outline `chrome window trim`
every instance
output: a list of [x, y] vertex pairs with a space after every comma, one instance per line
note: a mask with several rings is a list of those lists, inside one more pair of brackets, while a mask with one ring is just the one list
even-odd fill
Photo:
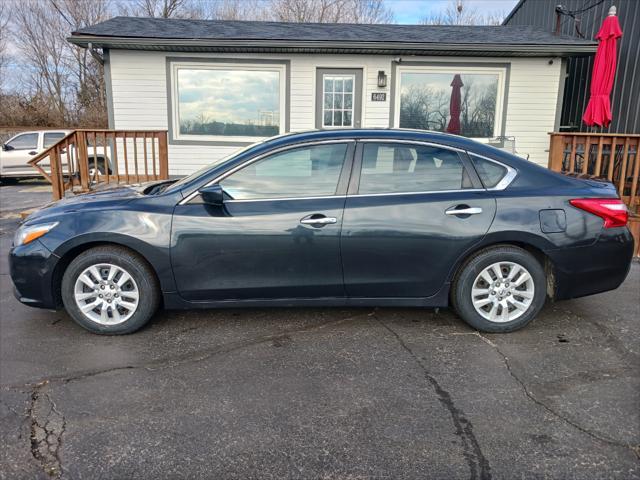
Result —
[[432, 191], [424, 191], [402, 192], [375, 193], [365, 194], [353, 194], [347, 196], [349, 197], [367, 197], [390, 196], [415, 195], [429, 195], [440, 194], [455, 193], [478, 192], [485, 192], [487, 189], [476, 189], [471, 188], [467, 189], [440, 190]]
[[[285, 151], [296, 148], [326, 144], [345, 143], [355, 143], [356, 139], [351, 138], [345, 139], [336, 139], [304, 142], [288, 145], [275, 149], [252, 158], [229, 170], [224, 172], [206, 184], [195, 190], [178, 203], [178, 205], [184, 205], [194, 198], [199, 194], [199, 190], [215, 184], [239, 170], [266, 157]], [[236, 202], [243, 201], [271, 201], [285, 198], [290, 199], [305, 199], [314, 197], [281, 197], [283, 198], [257, 199], [249, 199], [227, 200]], [[333, 196], [325, 196], [319, 198], [329, 198]]]
[[274, 197], [270, 198], [250, 199], [233, 199], [225, 200], [224, 204], [225, 203], [235, 203], [258, 202], [281, 201], [306, 200], [331, 199], [342, 199], [346, 198], [346, 195], [328, 195], [326, 196], [320, 196], [298, 197]]
[[517, 176], [518, 172], [516, 169], [496, 160], [473, 152], [468, 151], [468, 156], [475, 156], [479, 158], [483, 159], [501, 166], [507, 170], [507, 172], [502, 178], [495, 186], [490, 188], [486, 188], [487, 191], [501, 191], [506, 189], [513, 181]]
[[393, 144], [397, 143], [406, 144], [411, 144], [434, 147], [440, 148], [457, 152], [458, 153], [466, 153], [465, 149], [462, 149], [444, 144], [434, 142], [430, 142], [417, 140], [397, 139], [391, 138], [384, 139], [376, 138], [377, 139], [369, 138], [363, 139], [357, 139], [358, 142], [363, 143], [378, 143]]

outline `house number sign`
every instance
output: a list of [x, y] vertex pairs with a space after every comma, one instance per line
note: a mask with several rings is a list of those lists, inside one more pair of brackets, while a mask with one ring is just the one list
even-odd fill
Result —
[[382, 102], [386, 101], [386, 92], [373, 92], [371, 95], [371, 100], [377, 102]]

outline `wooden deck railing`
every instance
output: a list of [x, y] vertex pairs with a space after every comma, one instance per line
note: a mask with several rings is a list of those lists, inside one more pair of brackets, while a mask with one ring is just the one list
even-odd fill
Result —
[[105, 184], [135, 183], [153, 180], [168, 179], [167, 131], [95, 130], [81, 130], [74, 131], [29, 161], [52, 185], [54, 200], [62, 199], [66, 191], [79, 192], [87, 192]]
[[614, 183], [620, 196], [628, 206], [631, 214], [640, 214], [640, 196], [639, 192], [640, 160], [639, 156], [640, 144], [640, 134], [607, 134], [585, 133], [555, 133], [551, 134], [549, 158], [549, 168], [555, 171], [567, 172], [582, 176], [589, 176], [607, 179]]

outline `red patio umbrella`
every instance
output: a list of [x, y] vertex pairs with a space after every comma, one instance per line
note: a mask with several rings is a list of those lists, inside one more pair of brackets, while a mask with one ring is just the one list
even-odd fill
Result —
[[461, 78], [459, 74], [455, 74], [451, 85], [452, 89], [450, 101], [450, 119], [446, 131], [453, 134], [460, 134], [461, 128], [460, 124], [461, 102], [461, 88], [463, 85]]
[[588, 125], [608, 126], [612, 119], [610, 100], [610, 96], [613, 86], [616, 68], [617, 57], [616, 53], [617, 41], [622, 35], [622, 31], [615, 13], [615, 7], [612, 7], [595, 38], [600, 42], [595, 56], [590, 89], [591, 96], [582, 120]]

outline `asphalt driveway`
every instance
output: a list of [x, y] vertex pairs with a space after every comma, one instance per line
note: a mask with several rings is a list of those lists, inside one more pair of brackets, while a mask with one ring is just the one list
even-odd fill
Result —
[[151, 325], [130, 337], [99, 337], [76, 326], [64, 312], [39, 311], [21, 305], [13, 298], [6, 257], [20, 209], [49, 201], [46, 185], [31, 182], [0, 188], [0, 478], [315, 478], [348, 479], [381, 478], [621, 478], [640, 478], [640, 264], [635, 263], [625, 284], [618, 291], [546, 306], [539, 318], [522, 331], [504, 335], [479, 335], [449, 312], [415, 309], [323, 309], [221, 310], [160, 313]]

